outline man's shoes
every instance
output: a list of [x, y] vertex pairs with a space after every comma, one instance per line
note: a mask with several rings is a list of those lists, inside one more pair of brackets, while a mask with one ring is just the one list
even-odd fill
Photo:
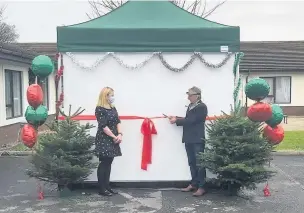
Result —
[[191, 192], [196, 190], [196, 188], [191, 185], [190, 185], [187, 187], [180, 190], [183, 192]]
[[198, 188], [198, 190], [194, 193], [193, 194], [194, 197], [199, 197], [204, 195], [205, 193], [206, 195], [206, 191], [202, 188]]
[[109, 197], [113, 195], [112, 193], [107, 190], [103, 190], [105, 191], [100, 191], [98, 194], [102, 196], [106, 196]]
[[118, 194], [118, 192], [110, 188], [108, 189], [106, 190], [114, 195]]

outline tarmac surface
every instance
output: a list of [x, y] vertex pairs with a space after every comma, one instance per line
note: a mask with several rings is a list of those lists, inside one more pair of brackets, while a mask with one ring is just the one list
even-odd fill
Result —
[[95, 191], [90, 190], [84, 191], [78, 190], [70, 196], [64, 197], [60, 197], [54, 186], [44, 187], [45, 199], [38, 201], [37, 194], [37, 181], [33, 179], [29, 179], [24, 172], [28, 165], [27, 157], [0, 157], [0, 167], [1, 171], [0, 180], [0, 212], [9, 213], [57, 213], [61, 212], [82, 213], [157, 213], [225, 213], [229, 212], [238, 213], [292, 213], [303, 212], [304, 206], [304, 156], [276, 156], [271, 165], [278, 173], [269, 183], [271, 197], [264, 197], [263, 190], [265, 184], [261, 184], [256, 191], [244, 191], [243, 194], [246, 198], [238, 197], [228, 197], [219, 191], [212, 191], [203, 197], [199, 198], [193, 198], [191, 194], [178, 192], [178, 189], [119, 189], [120, 194], [110, 198], [106, 198], [98, 196]]

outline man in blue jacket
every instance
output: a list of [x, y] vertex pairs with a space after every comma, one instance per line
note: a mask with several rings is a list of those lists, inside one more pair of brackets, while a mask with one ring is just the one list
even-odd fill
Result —
[[197, 87], [193, 87], [188, 90], [187, 94], [190, 104], [188, 107], [185, 118], [181, 118], [174, 116], [169, 116], [170, 123], [173, 124], [175, 123], [178, 126], [183, 126], [183, 131], [182, 142], [185, 143], [185, 147], [190, 168], [192, 180], [188, 187], [181, 190], [184, 192], [191, 192], [195, 191], [193, 196], [203, 196], [206, 192], [204, 187], [206, 176], [206, 172], [205, 168], [200, 168], [197, 160], [197, 156], [200, 152], [204, 152], [205, 146], [205, 122], [208, 112], [207, 107], [201, 100], [201, 90]]

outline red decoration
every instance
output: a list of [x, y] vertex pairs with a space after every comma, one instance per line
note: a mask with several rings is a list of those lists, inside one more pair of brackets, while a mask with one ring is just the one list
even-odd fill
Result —
[[55, 58], [57, 61], [59, 59], [60, 53], [56, 53]]
[[271, 193], [270, 192], [268, 183], [267, 183], [263, 190], [265, 198], [266, 197], [271, 196]]
[[59, 99], [56, 103], [56, 107], [60, 107], [60, 106], [62, 103], [64, 99], [64, 93], [62, 92], [59, 97]]
[[36, 109], [38, 106], [42, 104], [43, 100], [43, 92], [41, 86], [37, 84], [33, 84], [29, 86], [27, 90], [27, 98], [29, 105]]
[[56, 80], [59, 81], [60, 77], [63, 75], [64, 67], [62, 64], [57, 72], [56, 76]]
[[44, 195], [43, 190], [41, 184], [38, 184], [38, 198], [39, 200], [43, 200], [44, 199]]
[[141, 169], [143, 170], [147, 170], [148, 165], [152, 163], [152, 135], [158, 134], [157, 133], [157, 132], [154, 124], [152, 120], [148, 118], [145, 118], [142, 124], [141, 128], [141, 132], [143, 135], [143, 145], [142, 154]]
[[276, 145], [282, 142], [284, 138], [284, 130], [281, 126], [277, 126], [273, 128], [271, 126], [267, 125], [264, 129], [264, 137], [268, 139], [272, 144]]
[[35, 128], [31, 125], [30, 124], [26, 124], [22, 127], [21, 132], [21, 140], [23, 141], [24, 145], [30, 148], [32, 148], [35, 144], [37, 140], [37, 132]]
[[248, 112], [247, 110], [247, 115], [250, 120], [257, 122], [263, 122], [269, 120], [272, 116], [272, 110], [271, 105], [262, 102], [258, 102], [249, 107]]

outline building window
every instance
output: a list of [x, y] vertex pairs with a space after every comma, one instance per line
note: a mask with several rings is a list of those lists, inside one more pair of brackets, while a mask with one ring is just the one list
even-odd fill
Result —
[[6, 119], [17, 118], [15, 117], [20, 117], [23, 115], [22, 110], [23, 112], [22, 105], [22, 73], [19, 71], [5, 70], [5, 89]]
[[[43, 93], [43, 97], [44, 97], [43, 101], [43, 105], [47, 107], [48, 109], [49, 107], [49, 82], [48, 78], [42, 79], [41, 80], [38, 76], [37, 78], [37, 83], [41, 86]], [[30, 68], [29, 70], [29, 85], [30, 85], [35, 83], [35, 79], [36, 77]]]
[[269, 103], [282, 104], [290, 104], [291, 102], [291, 77], [289, 76], [279, 76], [275, 77], [260, 77], [267, 81], [270, 87], [270, 91], [268, 97], [267, 96], [264, 100]]
[[43, 105], [47, 107], [48, 109], [49, 107], [49, 99], [48, 94], [49, 96], [49, 91], [48, 87], [49, 85], [48, 80], [49, 82], [48, 78], [47, 78], [43, 80], [42, 80], [38, 78], [37, 80], [39, 85], [40, 85], [43, 91]]

